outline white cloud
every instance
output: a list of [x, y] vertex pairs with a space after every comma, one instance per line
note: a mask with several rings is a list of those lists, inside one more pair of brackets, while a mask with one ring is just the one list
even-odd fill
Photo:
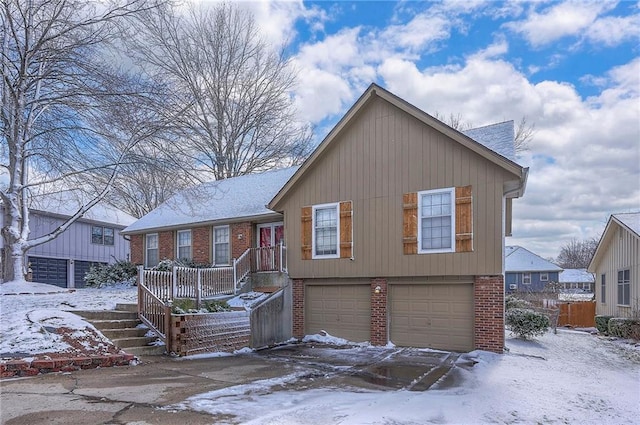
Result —
[[586, 30], [585, 38], [595, 44], [603, 44], [606, 46], [615, 46], [626, 40], [638, 40], [640, 37], [640, 14], [623, 17], [606, 17], [598, 20]]
[[598, 1], [570, 0], [562, 3], [552, 3], [552, 6], [547, 7], [540, 13], [536, 12], [535, 7], [541, 3], [534, 4], [526, 19], [509, 23], [504, 26], [524, 36], [532, 46], [537, 47], [546, 45], [566, 36], [577, 36], [594, 23], [599, 15], [610, 10], [616, 4], [608, 1]]

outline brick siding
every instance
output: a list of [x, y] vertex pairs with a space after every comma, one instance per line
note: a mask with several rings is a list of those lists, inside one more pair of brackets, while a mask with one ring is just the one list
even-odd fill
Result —
[[305, 330], [304, 327], [304, 281], [301, 279], [294, 279], [292, 282], [292, 294], [293, 302], [292, 321], [293, 319], [292, 328], [293, 337], [298, 338], [304, 337]]
[[143, 241], [144, 235], [140, 234], [130, 235], [130, 240], [131, 262], [136, 265], [142, 265], [144, 262]]
[[203, 227], [191, 228], [192, 236], [192, 256], [194, 261], [198, 263], [204, 263], [209, 264], [212, 262], [211, 255], [211, 226], [205, 226]]
[[[371, 313], [370, 336], [370, 341], [372, 345], [386, 345], [388, 341], [387, 320], [387, 280], [382, 278], [371, 279]], [[376, 294], [375, 288], [380, 286], [380, 292]]]
[[476, 276], [474, 280], [474, 291], [475, 309], [474, 313], [475, 321], [474, 327], [475, 347], [477, 349], [499, 353], [503, 353], [505, 340], [504, 323], [504, 279], [502, 275], [497, 276]]
[[175, 240], [173, 231], [166, 231], [158, 233], [159, 255], [159, 260], [161, 261], [165, 259], [175, 259]]
[[241, 223], [234, 223], [230, 225], [230, 233], [231, 255], [232, 258], [238, 258], [248, 249], [254, 245], [252, 244], [253, 238], [253, 225], [249, 222], [243, 222]]

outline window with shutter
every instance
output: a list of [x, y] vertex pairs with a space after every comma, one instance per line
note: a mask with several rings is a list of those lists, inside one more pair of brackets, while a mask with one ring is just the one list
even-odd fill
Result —
[[303, 207], [301, 215], [301, 244], [303, 260], [338, 258], [352, 258], [353, 252], [353, 212], [351, 200], [337, 203], [325, 204]]

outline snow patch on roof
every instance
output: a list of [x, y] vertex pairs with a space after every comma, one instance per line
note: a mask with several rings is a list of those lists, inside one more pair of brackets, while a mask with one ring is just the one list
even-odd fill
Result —
[[292, 167], [256, 174], [252, 174], [216, 181], [209, 182], [181, 191], [125, 229], [124, 232], [138, 232], [151, 229], [227, 220], [244, 217], [250, 217], [274, 213], [266, 207], [269, 202], [291, 177], [299, 167]]
[[505, 272], [561, 272], [563, 269], [549, 261], [519, 246], [507, 246], [505, 249]]
[[585, 269], [566, 269], [560, 273], [559, 278], [560, 283], [594, 283], [594, 276]]
[[634, 232], [640, 236], [640, 212], [635, 212], [633, 213], [623, 213], [613, 214], [614, 217]]
[[514, 141], [514, 121], [508, 121], [462, 131], [462, 133], [497, 153], [510, 160], [515, 162], [516, 159]]

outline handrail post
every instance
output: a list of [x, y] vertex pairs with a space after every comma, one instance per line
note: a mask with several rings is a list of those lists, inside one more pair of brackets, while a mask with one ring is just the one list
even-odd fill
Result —
[[171, 291], [171, 295], [172, 299], [176, 299], [177, 297], [177, 267], [174, 265], [172, 268], [172, 272]]
[[234, 258], [233, 261], [233, 279], [234, 295], [237, 294], [237, 289], [238, 284], [237, 279], [237, 265], [238, 263], [236, 258]]
[[168, 300], [165, 304], [164, 309], [164, 321], [165, 341], [165, 345], [167, 349], [167, 354], [169, 354], [173, 351], [172, 342], [171, 316], [172, 308], [172, 301]]
[[141, 302], [143, 297], [142, 294], [142, 289], [141, 289], [144, 284], [144, 267], [141, 265], [137, 267], [138, 276], [137, 277], [138, 294], [137, 301], [137, 311], [139, 317], [141, 313]]
[[283, 246], [282, 239], [279, 244], [279, 270], [282, 274], [283, 270]]
[[197, 269], [197, 277], [196, 298], [196, 304], [198, 309], [200, 308], [202, 295], [201, 297], [201, 293], [202, 291], [201, 274], [201, 269]]

